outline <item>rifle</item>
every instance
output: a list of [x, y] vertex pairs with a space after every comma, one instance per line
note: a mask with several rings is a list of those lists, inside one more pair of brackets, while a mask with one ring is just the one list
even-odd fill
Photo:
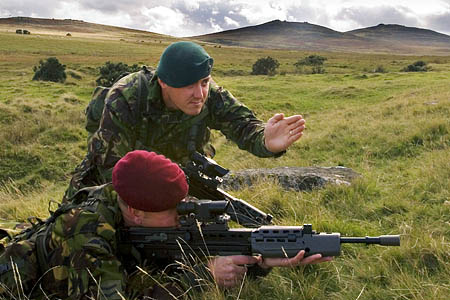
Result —
[[271, 215], [265, 213], [241, 199], [236, 198], [217, 187], [223, 181], [222, 177], [230, 171], [224, 168], [211, 159], [195, 151], [191, 155], [191, 159], [185, 166], [181, 166], [186, 175], [189, 185], [189, 195], [193, 196], [200, 199], [219, 200], [226, 200], [230, 202], [225, 211], [231, 218], [235, 222], [246, 227], [257, 227], [270, 224], [272, 219]]
[[251, 255], [260, 254], [264, 257], [293, 257], [301, 250], [305, 250], [305, 257], [318, 253], [324, 256], [339, 256], [342, 243], [350, 243], [377, 244], [388, 246], [400, 246], [400, 235], [384, 235], [376, 237], [341, 237], [339, 233], [319, 233], [313, 230], [309, 223], [302, 226], [262, 226], [258, 228], [228, 228], [229, 216], [225, 213], [231, 201], [196, 200], [180, 203], [177, 207], [180, 223], [180, 227], [160, 228], [132, 227], [119, 229], [119, 246], [134, 246], [144, 258], [179, 260], [185, 258], [195, 258], [207, 256]]

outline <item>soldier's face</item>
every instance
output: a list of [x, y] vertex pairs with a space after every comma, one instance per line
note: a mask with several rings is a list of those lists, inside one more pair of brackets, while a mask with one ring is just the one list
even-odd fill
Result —
[[188, 86], [177, 88], [169, 86], [160, 80], [159, 81], [160, 87], [161, 85], [163, 99], [166, 105], [170, 109], [180, 110], [189, 115], [198, 115], [201, 111], [206, 101], [208, 95], [209, 87], [211, 76], [208, 76]]
[[171, 209], [160, 212], [146, 212], [144, 213], [140, 222], [140, 226], [147, 227], [174, 227], [178, 226], [179, 222], [178, 221], [178, 214], [176, 208], [172, 209]]

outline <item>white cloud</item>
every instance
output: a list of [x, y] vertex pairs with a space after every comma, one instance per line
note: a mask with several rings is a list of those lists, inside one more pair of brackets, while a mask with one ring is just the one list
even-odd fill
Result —
[[147, 28], [146, 29], [150, 31], [160, 33], [164, 32], [165, 34], [174, 35], [178, 34], [182, 28], [184, 24], [185, 16], [178, 11], [167, 7], [161, 6], [157, 6], [149, 9], [145, 7], [142, 11], [142, 14], [147, 17], [147, 21], [145, 24]]
[[209, 24], [214, 31], [215, 32], [223, 31], [223, 29], [219, 26], [221, 25], [218, 25], [214, 18], [209, 18], [208, 20]]
[[287, 17], [287, 13], [285, 8], [280, 5], [274, 5], [273, 3], [265, 1], [256, 2], [252, 2], [246, 1], [249, 3], [245, 3], [245, 5], [238, 13], [247, 19], [249, 23], [254, 24], [258, 24], [270, 21], [276, 19], [285, 20]]
[[94, 9], [90, 9], [82, 8], [79, 3], [75, 2], [61, 2], [59, 7], [55, 8], [53, 12], [53, 17], [63, 19], [67, 18], [81, 20], [88, 22], [117, 26], [122, 27], [129, 27], [132, 22], [132, 17], [128, 13], [110, 12], [106, 13], [102, 11]]
[[226, 16], [225, 15], [224, 19], [227, 25], [238, 27], [239, 27], [239, 23], [236, 21]]

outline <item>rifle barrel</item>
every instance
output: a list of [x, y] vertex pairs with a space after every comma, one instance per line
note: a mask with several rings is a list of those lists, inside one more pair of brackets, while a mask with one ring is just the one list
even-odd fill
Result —
[[400, 246], [400, 236], [398, 235], [380, 235], [382, 236], [374, 237], [341, 237], [340, 239], [341, 243], [359, 243], [372, 244], [376, 244], [388, 246]]

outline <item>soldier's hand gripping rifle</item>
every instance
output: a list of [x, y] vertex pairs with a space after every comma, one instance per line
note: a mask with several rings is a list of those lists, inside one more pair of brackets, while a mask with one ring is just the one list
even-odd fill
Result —
[[388, 246], [400, 246], [400, 239], [399, 235], [386, 235], [375, 237], [341, 237], [339, 233], [319, 233], [313, 230], [311, 225], [307, 224], [300, 226], [264, 226], [257, 228], [228, 228], [229, 215], [225, 214], [231, 201], [198, 200], [180, 203], [177, 208], [180, 219], [180, 226], [171, 228], [151, 228], [139, 227], [123, 228], [119, 229], [120, 245], [127, 247], [131, 245], [135, 246], [144, 258], [153, 259], [164, 259], [179, 260], [183, 258], [212, 256], [247, 255], [259, 254], [266, 258], [271, 257], [285, 258], [294, 256], [301, 250], [306, 250], [306, 257], [318, 253], [324, 256], [339, 256], [342, 243], [353, 243], [376, 244]]
[[213, 160], [195, 151], [191, 155], [191, 159], [188, 164], [182, 167], [187, 177], [189, 184], [189, 195], [193, 196], [200, 199], [219, 200], [227, 200], [230, 202], [225, 211], [230, 217], [234, 221], [246, 227], [257, 227], [270, 224], [272, 219], [271, 215], [265, 213], [241, 199], [236, 198], [217, 187], [223, 181], [222, 177], [230, 171], [219, 165]]

